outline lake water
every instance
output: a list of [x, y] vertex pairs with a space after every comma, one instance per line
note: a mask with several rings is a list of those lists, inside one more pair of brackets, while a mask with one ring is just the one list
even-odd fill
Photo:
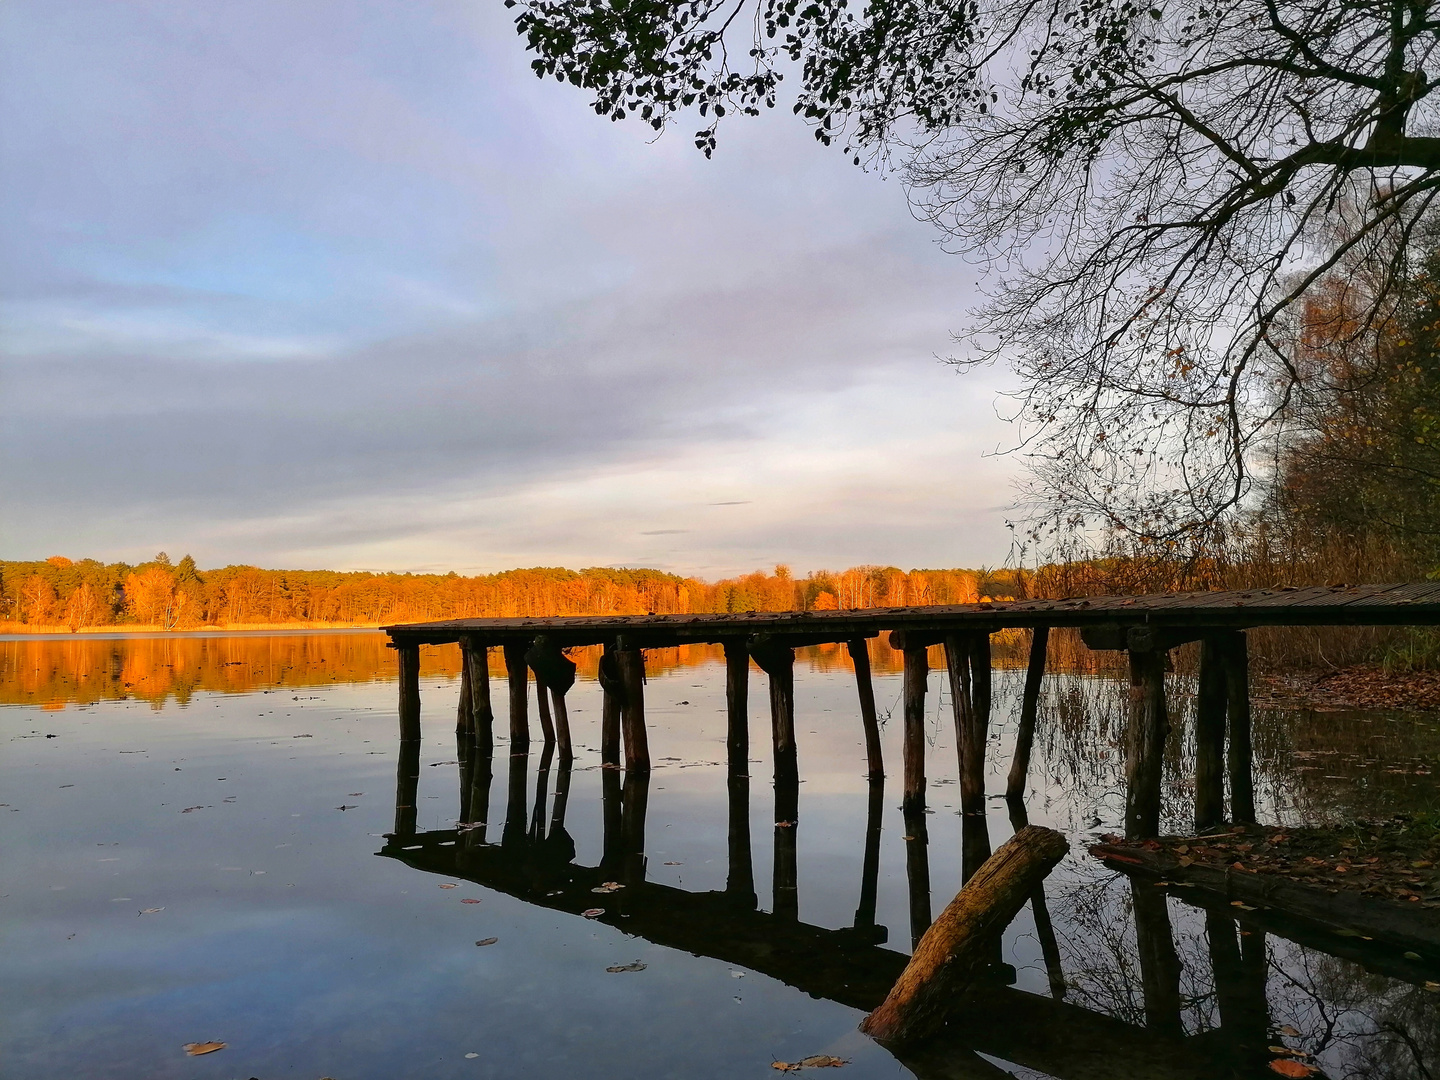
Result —
[[[657, 652], [648, 663], [647, 716], [654, 771], [646, 786], [599, 767], [600, 692], [587, 665], [568, 699], [577, 748], [573, 767], [508, 753], [504, 692], [496, 681], [496, 757], [481, 761], [454, 736], [459, 657], [455, 647], [422, 650], [423, 742], [414, 836], [396, 830], [397, 732], [394, 654], [375, 633], [0, 640], [0, 921], [0, 1073], [9, 1078], [200, 1078], [767, 1077], [773, 1064], [826, 1053], [849, 1061], [836, 1076], [1270, 1076], [1271, 1044], [1303, 1051], [1328, 1076], [1440, 1076], [1440, 997], [1416, 978], [1401, 978], [1130, 885], [1085, 854], [1096, 834], [1119, 830], [1123, 686], [1108, 677], [1049, 676], [1025, 813], [1070, 835], [1073, 852], [1045, 883], [1042, 905], [1025, 907], [998, 947], [996, 977], [944, 1044], [900, 1060], [855, 1031], [865, 1007], [961, 884], [967, 846], [974, 860], [1013, 832], [1015, 812], [996, 797], [984, 821], [959, 817], [956, 755], [943, 670], [930, 674], [927, 814], [907, 820], [899, 808], [899, 665], [877, 656], [876, 687], [890, 778], [882, 790], [868, 784], [853, 679], [838, 653], [808, 649], [797, 658], [798, 812], [771, 788], [763, 674], [752, 672], [750, 779], [734, 783], [725, 772], [724, 666], [715, 650]], [[1436, 806], [1440, 729], [1433, 718], [1369, 713], [1304, 714], [1257, 710], [1257, 786], [1263, 822], [1323, 822]], [[988, 791], [1004, 790], [1022, 672], [997, 669]], [[1171, 940], [1180, 963], [1178, 995], [1148, 988], [1139, 944]], [[1188, 814], [1188, 743], [1175, 737], [1165, 805], [1173, 826]], [[226, 1049], [190, 1058], [182, 1045], [214, 1040]], [[1178, 677], [1173, 700], [1182, 721], [1189, 701]]]

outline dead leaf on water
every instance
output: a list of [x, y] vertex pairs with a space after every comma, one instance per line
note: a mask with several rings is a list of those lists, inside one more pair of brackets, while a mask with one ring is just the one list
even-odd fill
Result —
[[813, 1055], [793, 1063], [777, 1061], [772, 1061], [772, 1068], [781, 1071], [798, 1071], [805, 1068], [840, 1067], [848, 1064], [848, 1060], [828, 1055]]
[[599, 917], [605, 913], [605, 909], [601, 908], [590, 908], [581, 912], [582, 917], [589, 919], [594, 919]]
[[491, 937], [475, 941], [476, 946], [486, 946], [494, 944], [498, 941], [498, 937]]
[[183, 1050], [190, 1056], [197, 1056], [211, 1053], [226, 1048], [226, 1042], [213, 1041], [211, 1042], [201, 1042], [184, 1044]]
[[637, 972], [645, 970], [647, 965], [639, 960], [626, 965], [620, 965], [608, 966], [605, 970], [609, 973], [616, 973]]
[[1270, 1069], [1281, 1076], [1292, 1078], [1304, 1078], [1313, 1075], [1316, 1071], [1313, 1067], [1292, 1059], [1286, 1058], [1275, 1060], [1269, 1063]]
[[453, 889], [459, 886], [455, 883], [439, 883], [438, 887], [442, 889]]
[[460, 903], [467, 904], [478, 904], [482, 902], [478, 899], [472, 898], [463, 898]]
[[1287, 1024], [1281, 1026], [1279, 1030], [1281, 1034], [1292, 1037], [1298, 1037], [1301, 1033], [1291, 1025]]
[[156, 908], [143, 909], [137, 914], [141, 915], [158, 913], [164, 910], [164, 907], [154, 907]]

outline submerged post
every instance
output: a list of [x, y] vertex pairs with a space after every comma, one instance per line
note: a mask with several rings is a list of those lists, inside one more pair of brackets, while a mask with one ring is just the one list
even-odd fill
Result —
[[1212, 637], [1202, 638], [1195, 712], [1196, 780], [1194, 811], [1194, 825], [1197, 832], [1203, 832], [1221, 824], [1224, 819], [1224, 749], [1227, 703], [1224, 645]]
[[528, 709], [528, 669], [524, 657], [526, 649], [525, 643], [506, 643], [503, 648], [509, 688], [510, 740], [512, 754], [527, 752], [529, 744]]
[[624, 743], [625, 765], [627, 773], [649, 774], [651, 767], [645, 723], [643, 653], [637, 648], [627, 648], [622, 645], [616, 650], [624, 697], [621, 709], [621, 722]]
[[1161, 808], [1163, 753], [1169, 726], [1164, 689], [1165, 651], [1156, 649], [1140, 650], [1129, 651], [1131, 681], [1129, 721], [1126, 737], [1126, 779], [1125, 828], [1127, 838], [1151, 838], [1159, 834]]
[[1225, 673], [1227, 688], [1227, 706], [1229, 733], [1228, 761], [1231, 793], [1231, 820], [1237, 824], [1255, 824], [1254, 788], [1253, 783], [1251, 712], [1248, 669], [1248, 640], [1245, 632], [1236, 632], [1227, 636]]
[[867, 756], [868, 775], [871, 780], [883, 778], [884, 774], [883, 759], [867, 639], [861, 638], [847, 641], [847, 650], [854, 664]]
[[1007, 780], [1006, 798], [1015, 799], [1023, 796], [1027, 781], [1040, 695], [1047, 658], [1049, 627], [1042, 625], [1034, 628], [1031, 643], [1014, 756]]
[[724, 646], [726, 669], [727, 736], [727, 763], [729, 773], [733, 776], [748, 773], [749, 734], [748, 729], [748, 692], [749, 654], [742, 639], [725, 639]]

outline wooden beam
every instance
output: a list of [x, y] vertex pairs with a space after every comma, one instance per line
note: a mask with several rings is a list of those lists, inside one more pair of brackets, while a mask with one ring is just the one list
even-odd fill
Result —
[[727, 735], [727, 764], [730, 775], [748, 775], [749, 734], [748, 727], [748, 694], [749, 654], [742, 639], [729, 639], [724, 642], [726, 669]]
[[524, 656], [527, 645], [517, 642], [504, 645], [503, 651], [507, 670], [509, 696], [510, 753], [527, 753], [529, 744], [528, 705], [528, 668]]
[[647, 733], [645, 725], [643, 653], [638, 649], [619, 648], [616, 653], [624, 696], [621, 711], [621, 722], [624, 744], [625, 765], [627, 772], [648, 775], [651, 768]]
[[1204, 832], [1222, 823], [1224, 819], [1224, 750], [1227, 702], [1227, 693], [1224, 645], [1212, 636], [1202, 640], [1195, 710], [1196, 780], [1194, 811], [1194, 824], [1196, 832]]
[[883, 754], [874, 695], [873, 682], [867, 640], [862, 638], [848, 640], [846, 647], [854, 665], [867, 757], [868, 776], [872, 780], [884, 778]]
[[1229, 731], [1228, 763], [1231, 797], [1231, 820], [1237, 824], [1253, 824], [1256, 819], [1255, 813], [1252, 757], [1253, 757], [1248, 665], [1248, 641], [1243, 631], [1226, 635], [1226, 656], [1225, 673], [1227, 692], [1227, 715]]
[[925, 696], [928, 677], [928, 660], [925, 646], [907, 645], [904, 651], [903, 702], [904, 720], [903, 746], [904, 768], [903, 801], [905, 805], [923, 803], [925, 791], [924, 736]]
[[464, 654], [466, 664], [470, 672], [471, 704], [473, 712], [472, 729], [477, 747], [487, 755], [493, 751], [493, 711], [488, 663], [488, 647], [483, 641], [471, 640]]
[[1012, 800], [1022, 798], [1027, 781], [1040, 697], [1047, 657], [1049, 626], [1039, 626], [1033, 630], [1014, 755], [1007, 780], [1006, 796]]
[[602, 766], [618, 768], [620, 760], [621, 738], [621, 720], [624, 692], [618, 655], [613, 643], [605, 645], [598, 667], [598, 680], [603, 691], [602, 708], [601, 754]]
[[1127, 838], [1147, 838], [1157, 836], [1159, 832], [1164, 747], [1169, 725], [1164, 692], [1165, 653], [1156, 651], [1136, 652], [1129, 653], [1131, 678], [1129, 719], [1126, 735], [1126, 776], [1125, 825]]

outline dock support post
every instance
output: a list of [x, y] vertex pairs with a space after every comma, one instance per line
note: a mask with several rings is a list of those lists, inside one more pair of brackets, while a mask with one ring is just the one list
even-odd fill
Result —
[[1163, 1036], [1178, 1038], [1183, 1035], [1180, 989], [1181, 963], [1175, 948], [1165, 893], [1148, 882], [1132, 878], [1130, 882], [1147, 1029]]
[[879, 731], [867, 639], [860, 638], [847, 641], [847, 649], [854, 666], [867, 755], [868, 775], [871, 780], [882, 779], [884, 775], [883, 756]]
[[573, 760], [573, 747], [568, 717], [568, 711], [564, 691], [552, 686], [550, 690], [558, 748], [561, 762], [567, 764]]
[[984, 632], [971, 635], [950, 635], [944, 641], [947, 668], [952, 694], [960, 777], [962, 813], [984, 813], [984, 780], [991, 693], [991, 659], [989, 634]]
[[731, 776], [748, 775], [749, 734], [748, 729], [748, 691], [749, 655], [744, 642], [736, 639], [727, 639], [724, 643], [726, 669], [727, 735], [727, 757], [728, 771]]
[[772, 886], [773, 890], [772, 908], [775, 915], [793, 921], [798, 919], [798, 777], [789, 776], [776, 779], [774, 787], [775, 809]]
[[572, 760], [573, 756], [567, 711], [564, 696], [574, 684], [576, 666], [547, 635], [539, 635], [526, 652], [525, 660], [535, 677], [538, 709], [547, 744], [556, 740], [562, 761]]
[[396, 808], [394, 832], [399, 836], [413, 836], [417, 826], [417, 801], [421, 742], [418, 645], [403, 643], [396, 646], [399, 672], [399, 727], [400, 741], [397, 766]]
[[1194, 824], [1196, 832], [1204, 832], [1221, 824], [1224, 819], [1224, 749], [1227, 705], [1226, 664], [1223, 643], [1212, 637], [1202, 638], [1195, 712], [1196, 780], [1194, 811]]
[[1225, 673], [1227, 689], [1227, 708], [1229, 732], [1228, 762], [1231, 794], [1231, 821], [1237, 824], [1254, 824], [1255, 818], [1252, 754], [1251, 708], [1249, 690], [1248, 657], [1248, 641], [1245, 632], [1235, 632], [1227, 636]]
[[1040, 695], [1047, 658], [1049, 627], [1043, 625], [1033, 628], [1026, 679], [1022, 697], [1022, 704], [1014, 756], [1007, 780], [1006, 798], [1013, 800], [1023, 797], [1027, 781]]
[[903, 814], [906, 832], [903, 838], [905, 842], [908, 901], [912, 949], [917, 945], [932, 922], [928, 852], [928, 835], [925, 810], [923, 783], [919, 796], [915, 800], [903, 803]]
[[732, 771], [728, 778], [728, 871], [725, 891], [743, 910], [752, 910], [756, 905], [751, 838], [749, 793], [749, 775]]
[[510, 751], [512, 755], [527, 752], [529, 744], [528, 709], [528, 667], [524, 658], [526, 646], [523, 642], [507, 643], [503, 648], [507, 672], [509, 691], [510, 733]]
[[621, 880], [631, 887], [644, 881], [646, 876], [645, 849], [645, 834], [648, 798], [649, 773], [647, 768], [643, 771], [627, 770], [623, 786], [622, 807], [624, 860]]
[[768, 677], [774, 763], [774, 778], [777, 786], [785, 782], [798, 781], [798, 760], [794, 729], [793, 671], [794, 648], [767, 641], [752, 639], [749, 648], [750, 653]]
[[528, 753], [522, 751], [518, 753], [512, 752], [508, 760], [506, 815], [502, 829], [501, 846], [507, 848], [523, 847], [526, 838], [527, 824], [527, 801], [526, 782], [528, 767]]
[[866, 831], [859, 902], [854, 919], [854, 928], [869, 930], [875, 927], [878, 896], [878, 883], [884, 799], [884, 778], [871, 776], [869, 783]]
[[1125, 826], [1127, 838], [1152, 838], [1159, 834], [1161, 806], [1163, 755], [1169, 725], [1164, 690], [1165, 650], [1129, 651], [1131, 679], [1129, 721], [1126, 736], [1126, 782]]
[[548, 751], [554, 747], [556, 740], [556, 733], [550, 707], [550, 700], [547, 687], [537, 671], [535, 675], [537, 711], [545, 747]]
[[465, 650], [465, 662], [470, 674], [471, 705], [473, 714], [471, 727], [477, 748], [486, 755], [493, 753], [493, 712], [488, 662], [488, 648], [484, 642], [471, 640]]
[[904, 647], [903, 705], [904, 713], [904, 779], [903, 802], [907, 805], [923, 803], [925, 791], [924, 736], [925, 697], [928, 674], [928, 659], [925, 645], [908, 645]]
[[605, 645], [598, 667], [598, 678], [603, 692], [602, 709], [601, 751], [602, 767], [619, 768], [620, 754], [623, 689], [617, 651], [611, 642]]
[[459, 644], [461, 654], [459, 699], [458, 703], [456, 732], [457, 736], [468, 737], [472, 736], [474, 729], [473, 697], [471, 671], [468, 659], [469, 645], [462, 639]]
[[624, 695], [621, 711], [626, 773], [649, 774], [651, 767], [645, 723], [644, 698], [644, 676], [643, 655], [640, 649], [620, 647], [618, 651], [618, 662]]

